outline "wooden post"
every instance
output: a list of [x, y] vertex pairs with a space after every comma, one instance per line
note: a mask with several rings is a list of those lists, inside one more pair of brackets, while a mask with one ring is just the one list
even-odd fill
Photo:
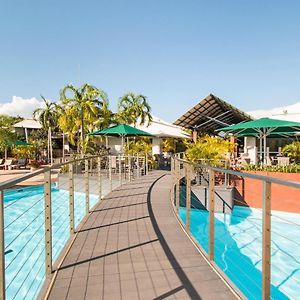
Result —
[[176, 212], [179, 213], [180, 199], [180, 162], [176, 160], [175, 163], [176, 168], [175, 166], [176, 173], [175, 177], [176, 179], [175, 178], [176, 185]]
[[271, 282], [270, 284], [271, 276], [271, 183], [269, 182], [263, 181], [263, 209], [262, 214], [263, 212], [262, 229], [263, 236], [262, 245], [262, 299], [267, 300], [265, 299], [270, 299], [270, 294]]
[[85, 179], [85, 200], [86, 214], [89, 214], [89, 159], [87, 159], [89, 158], [85, 159], [85, 171], [84, 175]]
[[98, 189], [99, 197], [99, 201], [101, 200], [102, 192], [102, 184], [101, 169], [101, 158], [99, 155], [98, 160], [98, 183], [99, 191]]
[[214, 260], [214, 218], [215, 200], [215, 173], [213, 170], [209, 169], [209, 258], [210, 260]]
[[186, 163], [186, 227], [187, 231], [190, 231], [190, 218], [191, 200], [191, 179], [192, 167], [190, 164]]
[[74, 180], [73, 165], [71, 162], [69, 165], [69, 216], [70, 228], [70, 232], [71, 234], [75, 232], [74, 219]]
[[112, 190], [112, 160], [110, 155], [109, 157], [109, 181], [110, 193]]
[[0, 189], [0, 299], [6, 300], [5, 299], [6, 295], [5, 294], [5, 246], [4, 227], [4, 191]]
[[119, 164], [119, 182], [121, 186], [122, 184], [122, 166], [121, 155], [118, 156]]
[[49, 275], [52, 273], [52, 227], [51, 206], [51, 170], [44, 172], [44, 193], [45, 215], [45, 260], [46, 274]]

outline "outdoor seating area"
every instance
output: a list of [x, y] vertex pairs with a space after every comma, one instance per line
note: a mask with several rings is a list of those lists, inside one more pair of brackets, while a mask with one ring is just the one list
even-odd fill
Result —
[[3, 159], [1, 160], [0, 161], [0, 169], [6, 170], [19, 169], [23, 168], [26, 169], [28, 164], [27, 163], [27, 159], [16, 159], [18, 160], [12, 159]]

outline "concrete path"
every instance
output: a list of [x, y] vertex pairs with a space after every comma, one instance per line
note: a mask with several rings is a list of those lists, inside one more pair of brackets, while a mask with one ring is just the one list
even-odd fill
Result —
[[173, 213], [171, 204], [169, 199], [170, 195], [171, 177], [168, 173], [156, 171], [149, 175], [126, 184], [111, 193], [103, 200], [96, 207], [80, 231], [70, 251], [66, 257], [58, 273], [49, 297], [56, 300], [67, 299], [196, 299], [236, 299], [230, 290], [210, 267], [184, 233]]

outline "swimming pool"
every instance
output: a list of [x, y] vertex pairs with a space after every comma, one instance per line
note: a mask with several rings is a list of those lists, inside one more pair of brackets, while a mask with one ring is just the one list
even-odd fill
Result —
[[[45, 278], [45, 268], [44, 213], [44, 186], [36, 186], [27, 188], [17, 189], [6, 191], [4, 195], [4, 215], [5, 239], [6, 295], [7, 299], [36, 299]], [[59, 255], [70, 236], [69, 219], [69, 195], [68, 191], [52, 186], [52, 205], [53, 263]], [[80, 192], [74, 192], [75, 220], [75, 226], [77, 226], [83, 218], [85, 214], [85, 194]], [[90, 207], [94, 206], [98, 200], [98, 195], [94, 195], [90, 194]]]
[[[262, 214], [260, 209], [256, 209], [245, 207], [235, 206], [231, 215], [219, 213], [215, 213], [215, 262], [248, 299], [261, 299], [261, 290], [262, 280], [261, 275], [262, 221]], [[271, 280], [271, 295], [272, 299], [300, 299], [300, 214], [272, 211]], [[197, 209], [191, 209], [191, 233], [207, 253], [208, 251], [208, 211]], [[184, 224], [186, 220], [186, 211], [185, 207], [180, 207], [179, 214]]]

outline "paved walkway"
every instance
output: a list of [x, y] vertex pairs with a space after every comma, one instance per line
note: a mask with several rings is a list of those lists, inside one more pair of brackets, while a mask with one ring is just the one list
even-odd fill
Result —
[[169, 198], [171, 177], [168, 173], [158, 171], [125, 185], [109, 194], [94, 210], [80, 231], [70, 251], [64, 261], [55, 281], [49, 298], [57, 300], [66, 299], [175, 299], [236, 299], [229, 289], [209, 266], [184, 233], [173, 213]]

